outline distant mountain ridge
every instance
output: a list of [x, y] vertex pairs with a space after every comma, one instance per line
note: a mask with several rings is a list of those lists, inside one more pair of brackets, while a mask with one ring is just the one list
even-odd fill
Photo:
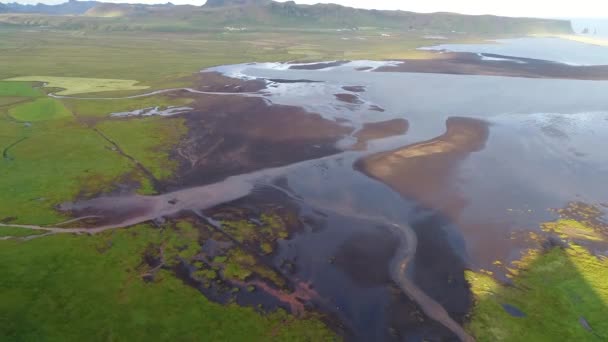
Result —
[[[209, 0], [202, 6], [165, 4], [159, 5], [108, 3], [96, 1], [71, 1], [56, 5], [23, 5], [15, 3], [4, 4], [0, 3], [0, 13], [12, 13], [29, 14], [17, 16], [3, 15], [0, 19], [0, 23], [50, 27], [62, 29], [101, 30], [197, 31], [220, 30], [229, 27], [264, 29], [289, 28], [308, 29], [344, 29], [373, 28], [390, 30], [436, 32], [447, 33], [452, 32], [488, 34], [526, 34], [539, 33], [568, 34], [572, 33], [571, 23], [566, 20], [503, 17], [488, 15], [466, 15], [451, 13], [418, 13], [403, 11], [371, 10], [354, 8], [333, 4], [299, 5], [292, 1], [284, 2], [277, 2], [270, 0]], [[70, 16], [69, 20], [61, 17]]]
[[274, 1], [270, 0], [207, 0], [207, 2], [202, 6], [207, 7], [220, 7], [241, 6], [263, 6], [268, 5]]
[[85, 12], [101, 3], [97, 1], [83, 1], [69, 0], [69, 1], [61, 4], [53, 5], [48, 5], [40, 3], [35, 5], [27, 4], [20, 4], [15, 2], [6, 4], [0, 3], [0, 13], [36, 13], [58, 15], [73, 15], [84, 14]]

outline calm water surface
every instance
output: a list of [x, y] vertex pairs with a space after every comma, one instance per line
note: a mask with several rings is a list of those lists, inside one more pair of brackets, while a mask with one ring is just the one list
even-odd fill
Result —
[[485, 53], [545, 60], [575, 65], [608, 65], [608, 47], [593, 45], [567, 40], [556, 38], [518, 38], [514, 39], [502, 39], [488, 42], [488, 44], [446, 44], [423, 48], [427, 50], [444, 50], [456, 52], [462, 52]]

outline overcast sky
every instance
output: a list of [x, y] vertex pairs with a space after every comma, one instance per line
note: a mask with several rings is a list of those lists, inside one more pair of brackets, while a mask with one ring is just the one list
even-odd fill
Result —
[[[320, 2], [332, 2], [354, 7], [384, 9], [399, 9], [420, 12], [428, 12], [445, 11], [472, 14], [491, 14], [511, 16], [558, 17], [608, 17], [608, 0], [337, 0], [329, 1]], [[176, 4], [188, 4], [203, 5], [207, 0], [104, 0], [108, 2], [127, 2], [150, 3], [160, 3], [170, 1]], [[22, 3], [61, 3], [67, 0], [16, 0]], [[297, 3], [315, 4], [320, 0], [296, 0]], [[0, 2], [11, 2], [15, 0], [0, 0]]]

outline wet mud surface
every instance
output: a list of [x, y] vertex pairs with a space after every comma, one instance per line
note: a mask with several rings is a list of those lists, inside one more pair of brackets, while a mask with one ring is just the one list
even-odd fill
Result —
[[311, 63], [309, 64], [301, 64], [291, 65], [289, 68], [293, 70], [317, 70], [326, 69], [331, 67], [335, 67], [343, 65], [347, 63], [349, 63], [349, 61], [334, 61], [332, 62]]
[[195, 75], [194, 89], [202, 91], [215, 92], [228, 92], [233, 93], [254, 92], [262, 90], [266, 88], [266, 84], [264, 81], [255, 79], [249, 80], [234, 79], [226, 76], [218, 72], [209, 71], [205, 71]]
[[305, 160], [318, 158], [340, 152], [335, 145], [342, 137], [350, 132], [351, 128], [323, 118], [319, 114], [310, 113], [298, 107], [268, 104], [263, 98], [243, 97], [232, 97], [198, 96], [191, 106], [196, 109], [184, 115], [188, 129], [188, 136], [182, 140], [175, 150], [174, 158], [180, 161], [180, 169], [168, 186], [178, 188], [212, 183], [233, 175], [242, 174], [260, 169], [285, 165]]

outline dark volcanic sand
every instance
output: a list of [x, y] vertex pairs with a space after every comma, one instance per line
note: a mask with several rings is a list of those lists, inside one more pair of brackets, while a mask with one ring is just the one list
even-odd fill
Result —
[[404, 60], [402, 64], [381, 67], [374, 70], [376, 72], [406, 72], [429, 73], [475, 75], [507, 76], [514, 77], [539, 78], [573, 79], [582, 80], [608, 80], [608, 66], [576, 66], [540, 60], [488, 54], [483, 55], [487, 57], [509, 60], [485, 60], [475, 53], [437, 53], [433, 59], [420, 59]]
[[371, 105], [369, 108], [369, 110], [378, 112], [382, 113], [386, 110], [376, 105]]
[[295, 83], [322, 83], [322, 81], [318, 81], [303, 79], [292, 80], [286, 79], [274, 79], [270, 78], [272, 79], [268, 79], [268, 81], [276, 83], [288, 83], [286, 84]]
[[263, 80], [241, 80], [228, 77], [218, 72], [202, 72], [195, 75], [195, 80], [193, 89], [209, 92], [241, 93], [244, 92], [256, 92], [266, 88], [266, 82]]
[[366, 88], [363, 86], [343, 86], [342, 89], [346, 91], [353, 92], [355, 92], [360, 93], [365, 92]]
[[350, 62], [348, 61], [336, 61], [332, 62], [323, 62], [311, 64], [295, 64], [290, 66], [289, 68], [295, 70], [320, 70], [332, 67], [340, 66]]
[[353, 94], [344, 93], [340, 93], [338, 94], [334, 94], [335, 97], [340, 101], [351, 104], [361, 104], [364, 102], [359, 99], [359, 97]]
[[490, 132], [486, 123], [477, 119], [463, 118], [449, 118], [446, 123], [446, 132], [441, 136], [428, 141], [406, 146], [392, 151], [384, 152], [363, 158], [357, 162], [356, 168], [369, 176], [379, 180], [394, 189], [407, 198], [414, 199], [423, 205], [439, 210], [448, 216], [455, 211], [459, 211], [464, 205], [463, 200], [451, 185], [451, 176], [456, 169], [460, 161], [466, 158], [469, 154], [483, 149]]
[[245, 173], [264, 168], [275, 167], [309, 159], [314, 159], [340, 152], [334, 144], [353, 129], [330, 120], [324, 119], [320, 115], [307, 112], [298, 107], [268, 104], [263, 98], [251, 97], [202, 95], [197, 97], [195, 102], [190, 105], [194, 110], [184, 115], [188, 128], [188, 134], [175, 150], [173, 157], [179, 160], [181, 165], [175, 177], [169, 182], [169, 186], [180, 187], [207, 184], [223, 179], [228, 176]]
[[357, 149], [364, 149], [369, 141], [372, 140], [405, 134], [409, 127], [408, 121], [404, 119], [393, 119], [391, 120], [364, 124], [363, 128], [355, 133], [354, 136], [358, 141], [354, 148]]

